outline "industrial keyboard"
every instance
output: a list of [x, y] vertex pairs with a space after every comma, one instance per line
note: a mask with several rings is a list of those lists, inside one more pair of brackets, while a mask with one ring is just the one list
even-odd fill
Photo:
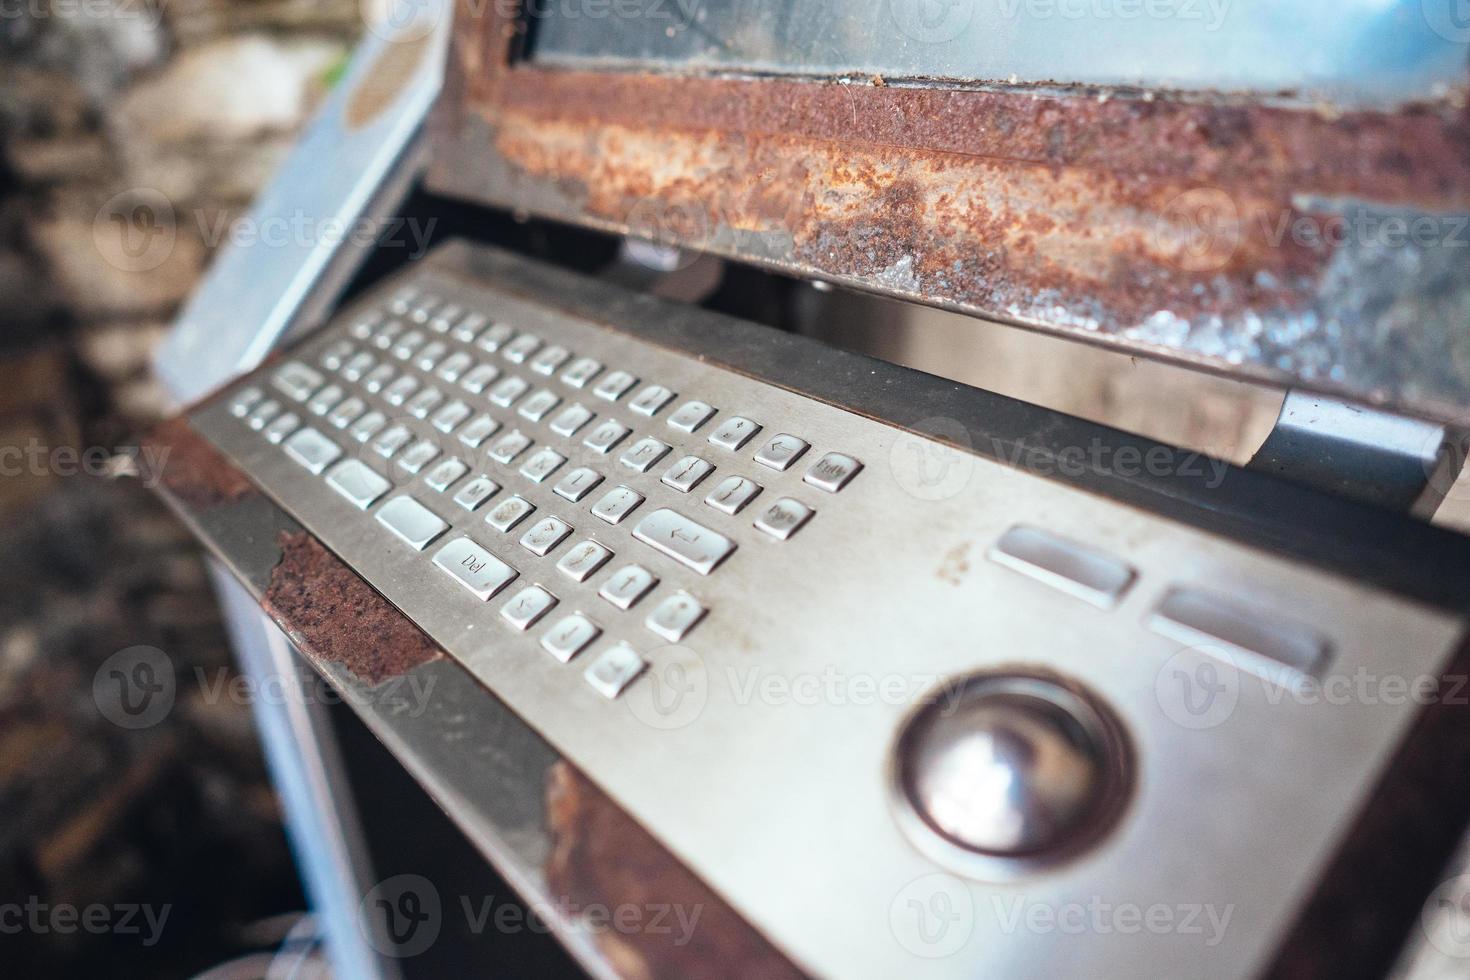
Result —
[[[1088, 974], [1252, 976], [1262, 969], [1418, 709], [1402, 700], [1328, 697], [1335, 678], [1436, 676], [1466, 631], [1461, 617], [1356, 578], [1162, 516], [940, 433], [968, 430], [954, 419], [880, 417], [761, 378], [744, 356], [775, 332], [668, 305], [531, 263], [509, 276], [474, 249], [455, 244], [368, 292], [323, 329], [191, 413], [193, 423], [289, 512], [592, 778], [801, 966], [837, 975], [1053, 975], [1086, 958]], [[787, 340], [814, 376], [860, 377], [866, 361], [804, 341]], [[1006, 739], [1029, 740], [1045, 764], [1028, 771]], [[1121, 910], [1133, 909], [1171, 927], [1126, 928]], [[962, 404], [967, 389], [914, 375]], [[1063, 928], [1072, 909], [1091, 909], [1088, 929]], [[1282, 815], [1270, 833], [1250, 832], [1265, 812]], [[964, 782], [976, 767], [1003, 783]]]

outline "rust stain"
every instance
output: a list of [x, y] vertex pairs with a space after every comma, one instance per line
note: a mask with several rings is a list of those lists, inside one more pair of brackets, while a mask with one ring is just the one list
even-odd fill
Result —
[[340, 665], [373, 686], [444, 656], [443, 651], [405, 616], [308, 533], [280, 533], [281, 561], [273, 571], [262, 602], [264, 609], [294, 640], [315, 656]]
[[971, 567], [969, 557], [971, 542], [961, 542], [944, 555], [937, 572], [937, 577], [945, 583], [956, 586], [961, 585], [965, 576], [969, 573]]
[[572, 910], [591, 905], [613, 908], [625, 905], [641, 908], [671, 906], [695, 922], [686, 943], [676, 944], [680, 931], [606, 929], [598, 933], [599, 945], [619, 976], [639, 978], [738, 977], [785, 978], [803, 975], [778, 951], [579, 771], [563, 761], [554, 765], [547, 776], [548, 821], [554, 844], [545, 874], [553, 894], [566, 900]]
[[189, 510], [200, 511], [238, 502], [259, 492], [241, 471], [192, 427], [184, 417], [176, 417], [154, 427], [142, 440], [148, 452], [139, 453], [139, 464], [145, 467], [158, 460], [159, 471], [140, 473], [145, 483], [160, 486]]

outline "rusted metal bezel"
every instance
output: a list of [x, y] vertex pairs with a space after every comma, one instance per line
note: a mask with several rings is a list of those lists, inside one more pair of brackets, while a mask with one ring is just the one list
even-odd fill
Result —
[[[1461, 88], [1412, 105], [1345, 109], [1290, 98], [851, 78], [744, 77], [544, 68], [516, 58], [524, 34], [510, 7], [461, 0], [442, 100], [433, 117], [432, 189], [538, 215], [677, 243], [800, 275], [819, 278], [1261, 382], [1315, 389], [1449, 421], [1470, 414], [1470, 226], [1455, 234], [1470, 206], [1470, 128]], [[1427, 222], [1429, 245], [1387, 246], [1389, 222]]]

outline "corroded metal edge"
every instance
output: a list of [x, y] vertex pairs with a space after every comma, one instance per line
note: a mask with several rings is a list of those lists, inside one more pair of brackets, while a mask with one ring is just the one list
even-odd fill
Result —
[[436, 189], [623, 233], [631, 233], [1260, 381], [1315, 388], [1447, 420], [1470, 410], [1470, 121], [1461, 92], [1388, 111], [1085, 90], [874, 84], [868, 80], [785, 80], [541, 69], [511, 62], [515, 24], [463, 0], [443, 98], [433, 120], [435, 159], [429, 180]]
[[[547, 923], [570, 952], [595, 976], [680, 977], [801, 976], [799, 971], [713, 891], [382, 596], [286, 514], [181, 416], [155, 427], [142, 441], [162, 463], [152, 482], [168, 506], [243, 583], [310, 665], [360, 717]], [[622, 931], [584, 915], [590, 906], [611, 910], [630, 905], [698, 910], [690, 931]]]

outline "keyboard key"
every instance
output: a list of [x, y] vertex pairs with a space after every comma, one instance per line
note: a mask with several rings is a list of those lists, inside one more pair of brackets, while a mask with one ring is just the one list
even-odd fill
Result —
[[603, 652], [584, 673], [584, 678], [596, 691], [610, 700], [616, 699], [647, 667], [647, 662], [626, 644], [619, 644]]
[[520, 473], [532, 482], [539, 483], [543, 482], [565, 462], [564, 456], [552, 449], [544, 447], [531, 456], [521, 468]]
[[416, 550], [422, 550], [450, 526], [422, 504], [408, 496], [399, 496], [389, 500], [377, 513], [377, 520]]
[[706, 499], [706, 504], [726, 514], [735, 515], [762, 492], [762, 487], [750, 480], [739, 476], [733, 476], [723, 480]]
[[602, 481], [601, 475], [588, 467], [580, 467], [573, 470], [554, 486], [554, 492], [559, 496], [572, 502], [579, 502]]
[[328, 421], [337, 428], [345, 428], [360, 417], [368, 409], [366, 404], [361, 398], [351, 397], [339, 403], [328, 415]]
[[456, 458], [450, 457], [436, 465], [425, 478], [426, 485], [437, 492], [444, 492], [468, 472], [468, 466], [462, 461]]
[[602, 369], [602, 365], [592, 358], [582, 357], [574, 361], [560, 377], [563, 382], [574, 388], [584, 388]]
[[298, 362], [293, 361], [285, 364], [276, 370], [272, 380], [275, 387], [294, 400], [300, 402], [306, 401], [324, 383], [324, 376], [316, 370]]
[[488, 438], [500, 429], [500, 423], [495, 420], [488, 415], [482, 414], [466, 425], [460, 432], [458, 437], [461, 442], [472, 448], [477, 448]]
[[266, 399], [255, 407], [246, 420], [251, 429], [258, 431], [262, 429], [278, 416], [282, 410], [281, 404], [276, 399]]
[[428, 323], [434, 313], [441, 305], [441, 300], [433, 296], [425, 296], [414, 304], [408, 315], [413, 322], [423, 325]]
[[744, 417], [732, 416], [724, 420], [709, 437], [708, 441], [717, 447], [731, 451], [737, 451], [756, 434], [760, 431], [761, 426]]
[[439, 378], [449, 383], [456, 383], [461, 377], [474, 363], [474, 359], [467, 353], [461, 351], [453, 354], [446, 358], [440, 365], [436, 373]]
[[446, 434], [450, 433], [462, 422], [472, 414], [472, 408], [464, 402], [456, 400], [444, 406], [436, 412], [430, 421], [434, 428]]
[[653, 438], [646, 437], [639, 440], [627, 449], [620, 458], [620, 464], [638, 472], [646, 472], [650, 469], [669, 452], [671, 447]]
[[460, 381], [461, 387], [474, 394], [480, 394], [501, 375], [499, 369], [492, 365], [482, 363], [469, 370]]
[[500, 485], [486, 477], [481, 475], [476, 477], [460, 489], [453, 499], [456, 504], [468, 511], [473, 511], [500, 490]]
[[345, 395], [344, 389], [334, 383], [323, 388], [307, 402], [307, 408], [316, 415], [324, 415], [334, 407]]
[[660, 602], [647, 617], [645, 624], [648, 629], [671, 643], [681, 642], [684, 637], [706, 614], [705, 608], [691, 596], [681, 591], [667, 597]]
[[813, 515], [812, 509], [791, 498], [780, 498], [764, 509], [753, 523], [756, 528], [780, 540], [786, 540], [799, 530]]
[[541, 345], [541, 340], [536, 336], [529, 334], [523, 334], [503, 347], [502, 356], [509, 361], [516, 364], [523, 364]]
[[564, 347], [553, 345], [545, 348], [530, 361], [530, 369], [535, 373], [548, 376], [554, 374], [557, 369], [570, 358], [570, 352]]
[[392, 483], [358, 459], [349, 459], [340, 463], [327, 473], [326, 481], [336, 491], [359, 508], [365, 510], [386, 492], [392, 489]]
[[390, 458], [413, 438], [413, 433], [406, 426], [399, 424], [386, 429], [373, 440], [371, 444], [372, 450], [385, 458]]
[[1137, 573], [1133, 567], [1113, 556], [1043, 530], [1018, 524], [1009, 529], [986, 554], [989, 559], [1054, 588], [1104, 609], [1111, 608], [1134, 581]]
[[360, 352], [345, 362], [340, 371], [343, 378], [354, 383], [359, 381], [376, 365], [376, 360], [369, 352]]
[[419, 381], [413, 375], [404, 375], [393, 382], [384, 389], [383, 396], [391, 405], [400, 406], [419, 389]]
[[630, 409], [636, 413], [651, 417], [656, 414], [675, 397], [675, 393], [665, 387], [656, 384], [646, 386], [635, 396], [629, 404]]
[[383, 321], [384, 315], [378, 311], [373, 311], [354, 321], [349, 329], [352, 336], [360, 340], [368, 340]]
[[488, 353], [493, 353], [497, 351], [516, 334], [514, 329], [504, 324], [495, 324], [483, 333], [475, 342], [476, 347]]
[[540, 389], [527, 398], [521, 405], [518, 411], [521, 416], [535, 422], [542, 421], [560, 402], [560, 398], [554, 393], [546, 389]]
[[378, 348], [385, 351], [391, 349], [396, 339], [405, 328], [404, 324], [396, 322], [388, 322], [381, 327], [374, 337], [372, 343]]
[[550, 427], [553, 432], [564, 437], [570, 438], [583, 426], [594, 418], [594, 413], [581, 404], [572, 404], [563, 409], [550, 423]]
[[593, 428], [583, 443], [586, 447], [601, 454], [606, 454], [627, 436], [631, 430], [614, 420], [606, 419]]
[[844, 488], [863, 467], [863, 464], [852, 457], [839, 453], [829, 453], [811, 467], [804, 478], [806, 483], [830, 493], [835, 493]]
[[238, 418], [245, 418], [263, 397], [263, 393], [257, 388], [252, 387], [243, 390], [235, 395], [230, 404], [230, 413]]
[[582, 650], [599, 636], [602, 630], [590, 620], [579, 613], [573, 613], [557, 621], [543, 636], [540, 642], [542, 647], [563, 663], [569, 662]]
[[592, 513], [601, 520], [614, 525], [618, 524], [643, 502], [644, 497], [630, 488], [620, 485], [603, 496], [592, 509]]
[[688, 493], [714, 470], [714, 466], [707, 461], [694, 455], [684, 457], [669, 468], [662, 477], [661, 482], [682, 493]]
[[620, 398], [637, 383], [637, 378], [624, 371], [613, 371], [606, 375], [593, 389], [593, 394], [597, 397], [610, 401], [615, 401]]
[[702, 575], [707, 575], [737, 548], [732, 540], [669, 509], [661, 509], [648, 514], [634, 530], [634, 537]]
[[452, 576], [463, 586], [482, 601], [487, 601], [517, 577], [517, 571], [467, 538], [459, 537], [438, 551], [433, 558], [434, 564]]
[[413, 302], [420, 296], [419, 288], [412, 286], [404, 286], [397, 291], [389, 303], [389, 309], [396, 315], [406, 315], [409, 311]]
[[688, 401], [679, 407], [667, 420], [668, 425], [679, 430], [691, 433], [695, 431], [712, 417], [716, 411], [709, 405], [699, 401]]
[[621, 610], [628, 610], [635, 604], [657, 584], [657, 578], [645, 568], [635, 564], [630, 564], [617, 571], [602, 585], [597, 594]]
[[451, 328], [451, 335], [454, 339], [463, 343], [472, 343], [480, 333], [487, 325], [489, 321], [485, 315], [478, 313], [470, 313]]
[[526, 630], [556, 605], [558, 599], [539, 586], [532, 585], [521, 590], [501, 609], [501, 616], [518, 630]]
[[487, 524], [502, 532], [507, 532], [535, 511], [535, 506], [525, 499], [518, 496], [513, 496], [504, 500], [493, 508], [485, 519]]
[[406, 408], [409, 413], [416, 418], [423, 419], [443, 402], [444, 398], [443, 394], [436, 388], [428, 388], [421, 391], [408, 401]]
[[585, 581], [613, 557], [612, 551], [593, 540], [585, 540], [573, 547], [557, 564], [558, 570], [578, 582]]
[[417, 330], [412, 330], [402, 335], [392, 349], [392, 355], [401, 360], [409, 360], [425, 342], [426, 338], [425, 334]]
[[532, 445], [532, 440], [518, 430], [513, 430], [499, 438], [489, 450], [489, 456], [500, 463], [508, 465], [512, 463], [514, 459]]
[[529, 384], [521, 378], [511, 376], [503, 379], [490, 390], [489, 398], [493, 404], [503, 408], [508, 408], [529, 389]]
[[433, 441], [426, 439], [421, 439], [404, 451], [397, 461], [399, 466], [410, 473], [417, 474], [429, 463], [439, 456], [439, 448]]
[[810, 448], [808, 443], [794, 436], [783, 433], [772, 438], [757, 452], [754, 458], [757, 463], [779, 471], [785, 471]]
[[448, 345], [441, 341], [435, 340], [425, 345], [418, 353], [415, 359], [415, 364], [424, 371], [432, 371], [449, 350]]
[[318, 362], [323, 368], [332, 371], [338, 371], [346, 361], [354, 354], [356, 349], [350, 341], [340, 339], [323, 350]]
[[378, 433], [388, 421], [383, 413], [376, 411], [371, 411], [358, 419], [349, 429], [349, 435], [358, 442], [365, 442]]
[[278, 416], [265, 428], [264, 435], [269, 443], [278, 444], [300, 425], [300, 419], [295, 413], [288, 412]]
[[520, 539], [520, 545], [537, 556], [544, 556], [557, 547], [573, 530], [569, 524], [555, 517], [544, 517], [533, 525]]
[[284, 447], [289, 457], [314, 474], [319, 474], [342, 455], [341, 449], [329, 439], [314, 428], [307, 427], [298, 431], [285, 441]]
[[381, 364], [366, 374], [362, 382], [364, 389], [370, 393], [378, 393], [389, 383], [396, 373], [394, 367], [390, 364]]
[[440, 308], [429, 321], [428, 326], [432, 331], [442, 334], [447, 333], [464, 312], [463, 308], [457, 304], [452, 303]]

